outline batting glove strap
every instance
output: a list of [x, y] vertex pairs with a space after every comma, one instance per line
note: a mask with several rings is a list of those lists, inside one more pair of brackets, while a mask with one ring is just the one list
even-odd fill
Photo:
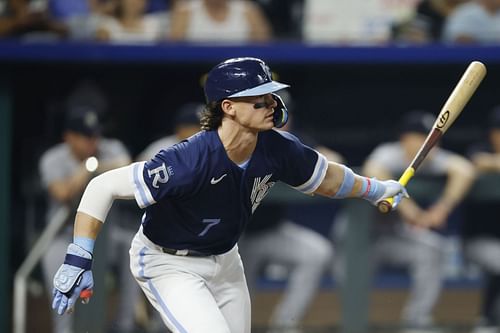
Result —
[[92, 260], [68, 253], [67, 255], [66, 253], [64, 264], [69, 264], [67, 265], [75, 266], [81, 268], [85, 270], [90, 270], [92, 265]]

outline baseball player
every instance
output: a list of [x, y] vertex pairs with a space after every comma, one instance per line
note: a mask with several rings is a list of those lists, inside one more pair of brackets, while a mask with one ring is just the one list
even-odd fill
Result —
[[[98, 174], [108, 170], [127, 165], [131, 162], [130, 156], [123, 143], [116, 139], [102, 137], [100, 133], [101, 129], [98, 113], [94, 107], [76, 105], [68, 108], [65, 118], [63, 136], [64, 141], [51, 147], [41, 155], [39, 166], [42, 183], [47, 192], [48, 199], [47, 224], [51, 222], [57, 210], [64, 206], [76, 209], [79, 200], [88, 182]], [[117, 266], [119, 274], [120, 298], [129, 301], [120, 303], [113, 326], [121, 332], [131, 332], [134, 327], [134, 308], [135, 302], [140, 296], [140, 291], [128, 271], [128, 266], [120, 257], [126, 255], [126, 251], [135, 232], [126, 223], [132, 218], [116, 206], [110, 214], [110, 219], [122, 222], [112, 224], [107, 244], [108, 254], [108, 262]], [[72, 238], [72, 231], [70, 217], [66, 224], [51, 243], [42, 260], [43, 271], [48, 290], [52, 292], [53, 276], [59, 267], [68, 243]], [[73, 332], [73, 317], [62, 317], [55, 315], [53, 319], [53, 333], [66, 333]]]
[[[379, 222], [376, 226], [377, 233], [372, 253], [374, 266], [383, 263], [408, 268], [411, 279], [410, 295], [403, 309], [402, 322], [405, 332], [433, 332], [432, 310], [440, 295], [444, 274], [444, 245], [445, 237], [442, 232], [450, 214], [466, 195], [475, 178], [473, 165], [463, 157], [450, 151], [435, 147], [423, 163], [419, 173], [425, 175], [446, 177], [446, 184], [438, 199], [433, 202], [417, 202], [411, 199], [403, 201], [397, 213], [386, 216], [379, 214]], [[387, 179], [402, 173], [425, 140], [432, 126], [435, 117], [427, 112], [417, 110], [405, 114], [400, 124], [400, 136], [397, 142], [383, 143], [376, 147], [364, 163], [363, 172], [380, 179]]]
[[[200, 129], [200, 120], [201, 114], [204, 108], [204, 104], [196, 102], [189, 102], [179, 107], [176, 112], [173, 119], [173, 126], [174, 130], [171, 135], [163, 136], [149, 144], [144, 150], [137, 155], [136, 160], [139, 161], [146, 161], [153, 158], [159, 151], [175, 144], [197, 133]], [[147, 319], [147, 326], [149, 331], [155, 332], [160, 330], [163, 325], [163, 322], [157, 311]]]
[[[266, 333], [297, 333], [302, 332], [300, 325], [316, 295], [326, 268], [333, 258], [333, 249], [330, 240], [318, 231], [313, 229], [311, 222], [319, 223], [314, 220], [318, 209], [317, 205], [300, 205], [301, 216], [307, 216], [307, 219], [296, 218], [290, 204], [273, 204], [261, 207], [256, 211], [239, 241], [238, 245], [245, 269], [245, 274], [251, 297], [255, 294], [259, 277], [264, 267], [270, 264], [277, 264], [287, 268], [287, 283], [279, 300], [273, 309], [268, 324], [270, 328]], [[306, 133], [294, 128], [295, 121], [293, 112], [294, 102], [287, 90], [283, 90], [277, 93], [287, 105], [290, 117], [286, 125], [280, 128], [299, 137], [301, 141], [327, 157], [329, 161], [342, 162], [343, 158], [340, 154], [320, 144]]]
[[[464, 243], [464, 251], [467, 258], [472, 262], [479, 266], [484, 275], [484, 283], [482, 293], [481, 307], [479, 313], [480, 317], [472, 333], [500, 333], [500, 260], [500, 225], [492, 221], [492, 217], [498, 215], [498, 201], [494, 200], [484, 202], [470, 202], [466, 210], [466, 215], [462, 229], [462, 235]], [[500, 108], [498, 106], [491, 111], [487, 126], [487, 139], [468, 148], [468, 155], [474, 164], [478, 172], [482, 174], [493, 173], [500, 174]]]
[[376, 205], [382, 199], [396, 196], [396, 204], [407, 194], [405, 188], [395, 180], [381, 181], [360, 176], [341, 164], [330, 162], [322, 155], [302, 143], [290, 133], [273, 130], [287, 122], [287, 112], [282, 100], [273, 93], [289, 86], [272, 80], [269, 68], [262, 60], [254, 58], [233, 58], [218, 64], [209, 72], [204, 88], [207, 104], [201, 121], [202, 131], [179, 143], [159, 152], [153, 159], [113, 170], [94, 178], [88, 185], [82, 198], [76, 215], [73, 241], [68, 247], [65, 260], [54, 277], [54, 294], [52, 307], [61, 315], [72, 310], [80, 293], [87, 301], [93, 288], [92, 265], [94, 243], [114, 199], [135, 199], [138, 205], [146, 210], [130, 250], [130, 268], [140, 286], [155, 309], [159, 311], [167, 327], [175, 333], [185, 332], [250, 333], [250, 299], [242, 264], [236, 244], [247, 222], [276, 181], [283, 181], [299, 191], [310, 194], [314, 193], [334, 198], [361, 197]]

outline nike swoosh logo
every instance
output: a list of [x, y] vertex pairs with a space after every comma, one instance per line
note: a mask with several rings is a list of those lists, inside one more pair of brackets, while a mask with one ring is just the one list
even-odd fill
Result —
[[222, 176], [216, 179], [213, 176], [212, 178], [210, 182], [210, 183], [214, 185], [215, 184], [219, 183], [226, 175], [227, 177], [227, 174], [223, 174]]

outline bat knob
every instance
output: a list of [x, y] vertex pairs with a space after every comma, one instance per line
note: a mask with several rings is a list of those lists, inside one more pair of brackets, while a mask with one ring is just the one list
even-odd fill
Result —
[[379, 211], [380, 212], [384, 214], [389, 213], [392, 209], [392, 205], [389, 201], [385, 200], [384, 200], [380, 202], [379, 202], [377, 206]]
[[90, 298], [93, 294], [93, 293], [92, 289], [86, 289], [82, 291], [81, 291], [79, 296], [82, 300], [82, 302], [83, 304], [87, 304], [89, 302]]

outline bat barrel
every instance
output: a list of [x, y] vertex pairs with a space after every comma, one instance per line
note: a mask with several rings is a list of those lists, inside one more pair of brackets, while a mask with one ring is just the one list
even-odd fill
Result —
[[446, 132], [460, 114], [467, 103], [476, 90], [486, 74], [486, 68], [484, 64], [478, 61], [473, 61], [467, 68], [442, 108], [433, 126], [435, 128], [439, 130], [443, 133]]
[[[436, 120], [431, 131], [428, 135], [425, 141], [418, 151], [410, 165], [400, 178], [399, 181], [402, 185], [406, 186], [409, 180], [412, 178], [415, 171], [438, 141], [460, 114], [468, 101], [469, 101], [486, 74], [486, 68], [484, 64], [478, 61], [473, 61], [469, 65], [445, 103]], [[380, 212], [387, 213], [392, 210], [393, 198], [387, 198], [377, 205]]]

